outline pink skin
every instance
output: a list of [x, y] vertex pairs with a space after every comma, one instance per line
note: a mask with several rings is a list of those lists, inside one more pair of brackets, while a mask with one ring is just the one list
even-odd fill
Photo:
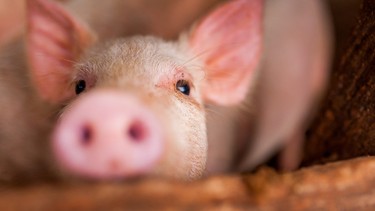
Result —
[[64, 113], [55, 130], [53, 141], [53, 148], [59, 162], [64, 169], [69, 169], [84, 177], [102, 179], [108, 179], [137, 176], [141, 174], [145, 174], [160, 160], [164, 147], [162, 129], [156, 118], [150, 110], [139, 102], [136, 97], [129, 94], [125, 94], [114, 90], [102, 90], [91, 92], [83, 96], [68, 108]]

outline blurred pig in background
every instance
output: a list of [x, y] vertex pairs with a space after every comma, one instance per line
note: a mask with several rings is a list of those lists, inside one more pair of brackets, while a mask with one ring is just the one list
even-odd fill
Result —
[[316, 110], [325, 89], [330, 70], [332, 55], [333, 42], [331, 20], [326, 1], [309, 1], [289, 0], [285, 1], [269, 0], [266, 5], [265, 26], [265, 55], [261, 69], [261, 74], [259, 86], [259, 92], [255, 101], [257, 105], [256, 114], [255, 129], [251, 141], [251, 150], [247, 152], [241, 167], [247, 169], [256, 165], [268, 158], [277, 149], [284, 148], [281, 153], [279, 163], [280, 169], [287, 170], [296, 169], [301, 161], [303, 145], [308, 124]]
[[289, 170], [297, 168], [300, 162], [305, 131], [317, 105], [319, 99], [323, 93], [329, 72], [331, 60], [332, 40], [331, 18], [328, 13], [325, 1], [311, 1], [289, 0], [285, 1], [267, 0], [265, 4], [264, 29], [264, 53], [256, 85], [250, 91], [246, 102], [239, 107], [227, 108], [213, 106], [209, 107], [208, 124], [209, 144], [208, 173], [226, 172], [235, 170], [247, 171], [266, 161], [279, 150], [284, 148], [279, 160], [280, 169]]

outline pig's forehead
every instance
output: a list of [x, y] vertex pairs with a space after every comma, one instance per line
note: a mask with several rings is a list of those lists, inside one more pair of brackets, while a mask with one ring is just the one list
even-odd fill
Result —
[[176, 43], [163, 41], [159, 39], [151, 37], [132, 37], [134, 38], [123, 39], [110, 42], [96, 48], [86, 56], [87, 59], [83, 61], [82, 65], [94, 72], [100, 78], [112, 77], [121, 78], [121, 76], [133, 77], [146, 77], [150, 79], [157, 79], [168, 74], [173, 74], [177, 71], [183, 70], [189, 72], [193, 71], [190, 67], [195, 65], [186, 51], [183, 51]]

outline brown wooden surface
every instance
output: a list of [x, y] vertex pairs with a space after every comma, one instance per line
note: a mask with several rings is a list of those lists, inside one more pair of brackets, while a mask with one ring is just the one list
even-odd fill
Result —
[[324, 210], [354, 210], [375, 208], [375, 157], [355, 159], [350, 161], [336, 163], [304, 169], [297, 172], [279, 175], [268, 169], [263, 169], [252, 175], [214, 177], [191, 183], [181, 183], [155, 179], [136, 182], [86, 185], [41, 185], [33, 187], [13, 188], [0, 188], [0, 210], [92, 210], [121, 210], [125, 209], [132, 210], [146, 209], [159, 210], [177, 209], [192, 210], [268, 210]]
[[319, 117], [315, 122], [309, 133], [309, 137], [306, 147], [305, 166], [312, 163], [346, 159], [364, 155], [375, 155], [375, 2], [372, 0], [365, 0], [360, 12], [360, 16], [357, 22], [353, 35], [349, 41], [348, 45], [333, 73], [330, 88]]

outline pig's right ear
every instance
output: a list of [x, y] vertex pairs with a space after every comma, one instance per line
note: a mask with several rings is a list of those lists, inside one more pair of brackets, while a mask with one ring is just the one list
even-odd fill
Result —
[[206, 76], [202, 86], [202, 95], [206, 101], [221, 105], [234, 105], [242, 102], [245, 98], [250, 87], [255, 81], [255, 69], [260, 59], [260, 54], [262, 47], [262, 28], [263, 0], [234, 0], [228, 2], [215, 10], [201, 21], [192, 31], [189, 41], [190, 46], [194, 54], [198, 57], [202, 59]]
[[53, 103], [58, 103], [72, 96], [75, 92], [71, 90], [70, 79], [74, 64], [85, 49], [95, 41], [95, 37], [87, 27], [75, 19], [60, 6], [47, 0], [27, 0], [27, 20], [28, 30], [26, 43], [27, 47], [27, 56], [30, 68], [31, 77], [39, 94], [43, 99]]

